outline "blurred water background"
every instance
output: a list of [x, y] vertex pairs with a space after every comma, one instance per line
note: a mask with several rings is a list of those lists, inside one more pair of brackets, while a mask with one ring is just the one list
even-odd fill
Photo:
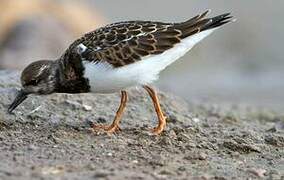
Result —
[[194, 48], [188, 54], [165, 70], [156, 84], [161, 89], [172, 92], [183, 97], [189, 101], [206, 101], [212, 103], [245, 104], [262, 107], [267, 107], [281, 111], [284, 106], [284, 62], [283, 57], [284, 25], [283, 21], [284, 13], [284, 0], [269, 1], [263, 0], [238, 1], [228, 0], [181, 0], [177, 1], [151, 0], [136, 1], [130, 0], [122, 0], [118, 1], [108, 0], [101, 1], [89, 0], [78, 1], [64, 0], [57, 1], [53, 0], [46, 1], [34, 0], [27, 1], [9, 0], [0, 0], [0, 69], [21, 69], [34, 60], [54, 58], [58, 57], [73, 40], [81, 34], [106, 24], [119, 21], [132, 20], [150, 20], [170, 22], [177, 22], [186, 20], [208, 9], [212, 10], [212, 16], [227, 12], [231, 12], [237, 18], [237, 22], [228, 25], [217, 31]]

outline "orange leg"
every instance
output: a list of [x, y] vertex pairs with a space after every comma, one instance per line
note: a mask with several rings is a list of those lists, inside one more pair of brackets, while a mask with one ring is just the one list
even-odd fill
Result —
[[150, 87], [145, 85], [145, 86], [142, 87], [147, 91], [151, 98], [153, 102], [154, 106], [159, 122], [158, 126], [153, 129], [153, 133], [156, 135], [158, 135], [163, 131], [166, 126], [166, 117], [164, 116], [160, 106], [159, 100], [157, 94], [154, 90], [154, 89]]
[[99, 130], [101, 129], [110, 134], [116, 132], [114, 131], [120, 130], [119, 125], [119, 123], [122, 117], [122, 115], [126, 106], [127, 100], [128, 100], [128, 96], [126, 91], [121, 91], [121, 102], [119, 107], [116, 113], [116, 115], [111, 125], [107, 126], [108, 125], [93, 125], [93, 129], [95, 130]]

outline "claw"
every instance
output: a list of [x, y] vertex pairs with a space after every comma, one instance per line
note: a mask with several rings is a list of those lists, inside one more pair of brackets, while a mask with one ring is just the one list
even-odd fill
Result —
[[154, 135], [159, 135], [164, 131], [166, 124], [159, 124], [158, 126], [152, 129], [151, 128], [151, 133]]
[[96, 124], [92, 125], [93, 130], [96, 131], [103, 131], [107, 133], [108, 134], [112, 134], [118, 131], [121, 131], [121, 128], [117, 125], [112, 125], [106, 126], [108, 125], [94, 125]]

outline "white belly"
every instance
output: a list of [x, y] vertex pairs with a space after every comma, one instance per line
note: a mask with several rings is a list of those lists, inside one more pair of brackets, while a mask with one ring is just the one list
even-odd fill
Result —
[[178, 59], [182, 56], [188, 51], [197, 43], [210, 34], [215, 29], [211, 29], [197, 34], [184, 39], [179, 43], [172, 48], [158, 55], [150, 55], [145, 57], [141, 60], [135, 63], [118, 68], [114, 68], [109, 64], [105, 62], [94, 63], [88, 61], [84, 61], [85, 71], [84, 77], [89, 79], [89, 83], [91, 87], [91, 91], [97, 93], [110, 93], [119, 91], [132, 86], [143, 85], [151, 83], [158, 79], [159, 73], [169, 65]]

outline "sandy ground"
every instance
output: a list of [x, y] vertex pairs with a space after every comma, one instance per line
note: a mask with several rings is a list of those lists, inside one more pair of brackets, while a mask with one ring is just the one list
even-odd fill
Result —
[[256, 109], [239, 105], [230, 106], [201, 103], [186, 104], [183, 100], [168, 94], [160, 92], [162, 106], [168, 117], [168, 125], [166, 130], [161, 136], [153, 136], [148, 133], [150, 128], [156, 124], [155, 114], [150, 100], [145, 92], [141, 89], [133, 89], [129, 91], [130, 99], [128, 106], [121, 124], [122, 131], [113, 135], [97, 134], [91, 131], [89, 127], [91, 122], [102, 123], [111, 122], [120, 100], [119, 94], [107, 95], [82, 94], [78, 95], [56, 94], [42, 97], [32, 96], [11, 115], [6, 113], [7, 107], [12, 101], [19, 86], [19, 73], [8, 71], [0, 71], [0, 179], [261, 179], [284, 179], [284, 118], [279, 114], [263, 109]]

